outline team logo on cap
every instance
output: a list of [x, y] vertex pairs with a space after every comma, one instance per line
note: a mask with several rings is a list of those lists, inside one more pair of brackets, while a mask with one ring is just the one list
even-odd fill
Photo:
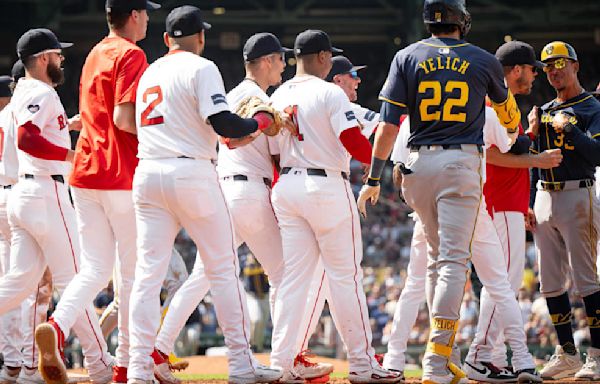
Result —
[[439, 23], [442, 21], [442, 13], [440, 12], [435, 12], [434, 14], [434, 18], [438, 24]]
[[550, 46], [546, 47], [546, 52], [548, 55], [552, 54], [553, 50], [554, 52], [554, 46], [552, 45], [548, 45]]
[[38, 112], [40, 110], [40, 106], [38, 105], [30, 105], [26, 108], [30, 111], [28, 112], [34, 113]]
[[174, 32], [173, 30], [173, 35], [176, 37], [182, 36], [183, 34], [181, 30], [175, 30]]

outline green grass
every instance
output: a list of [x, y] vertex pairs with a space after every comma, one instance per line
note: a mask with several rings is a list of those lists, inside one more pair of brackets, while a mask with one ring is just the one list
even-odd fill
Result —
[[[227, 380], [227, 374], [196, 374], [178, 373], [174, 375], [180, 379], [186, 381], [213, 380]], [[421, 377], [421, 370], [406, 370], [405, 373], [406, 377]], [[347, 377], [347, 373], [335, 372], [331, 376], [331, 378], [343, 378]]]

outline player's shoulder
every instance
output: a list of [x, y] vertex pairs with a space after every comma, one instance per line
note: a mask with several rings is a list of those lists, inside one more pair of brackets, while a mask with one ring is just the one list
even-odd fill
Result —
[[56, 91], [51, 87], [41, 81], [34, 79], [23, 78], [19, 80], [15, 89], [13, 98], [15, 94], [17, 100], [22, 99], [43, 99], [47, 97], [51, 97], [56, 95]]
[[250, 80], [245, 79], [230, 91], [227, 95], [228, 102], [232, 105], [241, 100], [247, 97], [254, 96], [258, 97], [265, 102], [269, 102], [269, 96], [254, 82]]

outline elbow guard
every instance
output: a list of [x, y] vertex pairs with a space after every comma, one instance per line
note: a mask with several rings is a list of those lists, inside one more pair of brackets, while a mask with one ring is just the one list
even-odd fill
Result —
[[513, 133], [517, 131], [519, 123], [521, 118], [521, 114], [515, 99], [513, 95], [509, 89], [507, 99], [503, 102], [499, 104], [492, 102], [492, 106], [496, 113], [498, 117], [500, 122], [506, 129], [508, 133]]

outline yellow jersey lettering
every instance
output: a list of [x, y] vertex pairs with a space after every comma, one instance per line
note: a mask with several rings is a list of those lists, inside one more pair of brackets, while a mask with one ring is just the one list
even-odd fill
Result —
[[464, 75], [465, 75], [465, 73], [470, 64], [469, 62], [465, 61], [463, 61], [460, 66], [458, 70], [458, 72]]

